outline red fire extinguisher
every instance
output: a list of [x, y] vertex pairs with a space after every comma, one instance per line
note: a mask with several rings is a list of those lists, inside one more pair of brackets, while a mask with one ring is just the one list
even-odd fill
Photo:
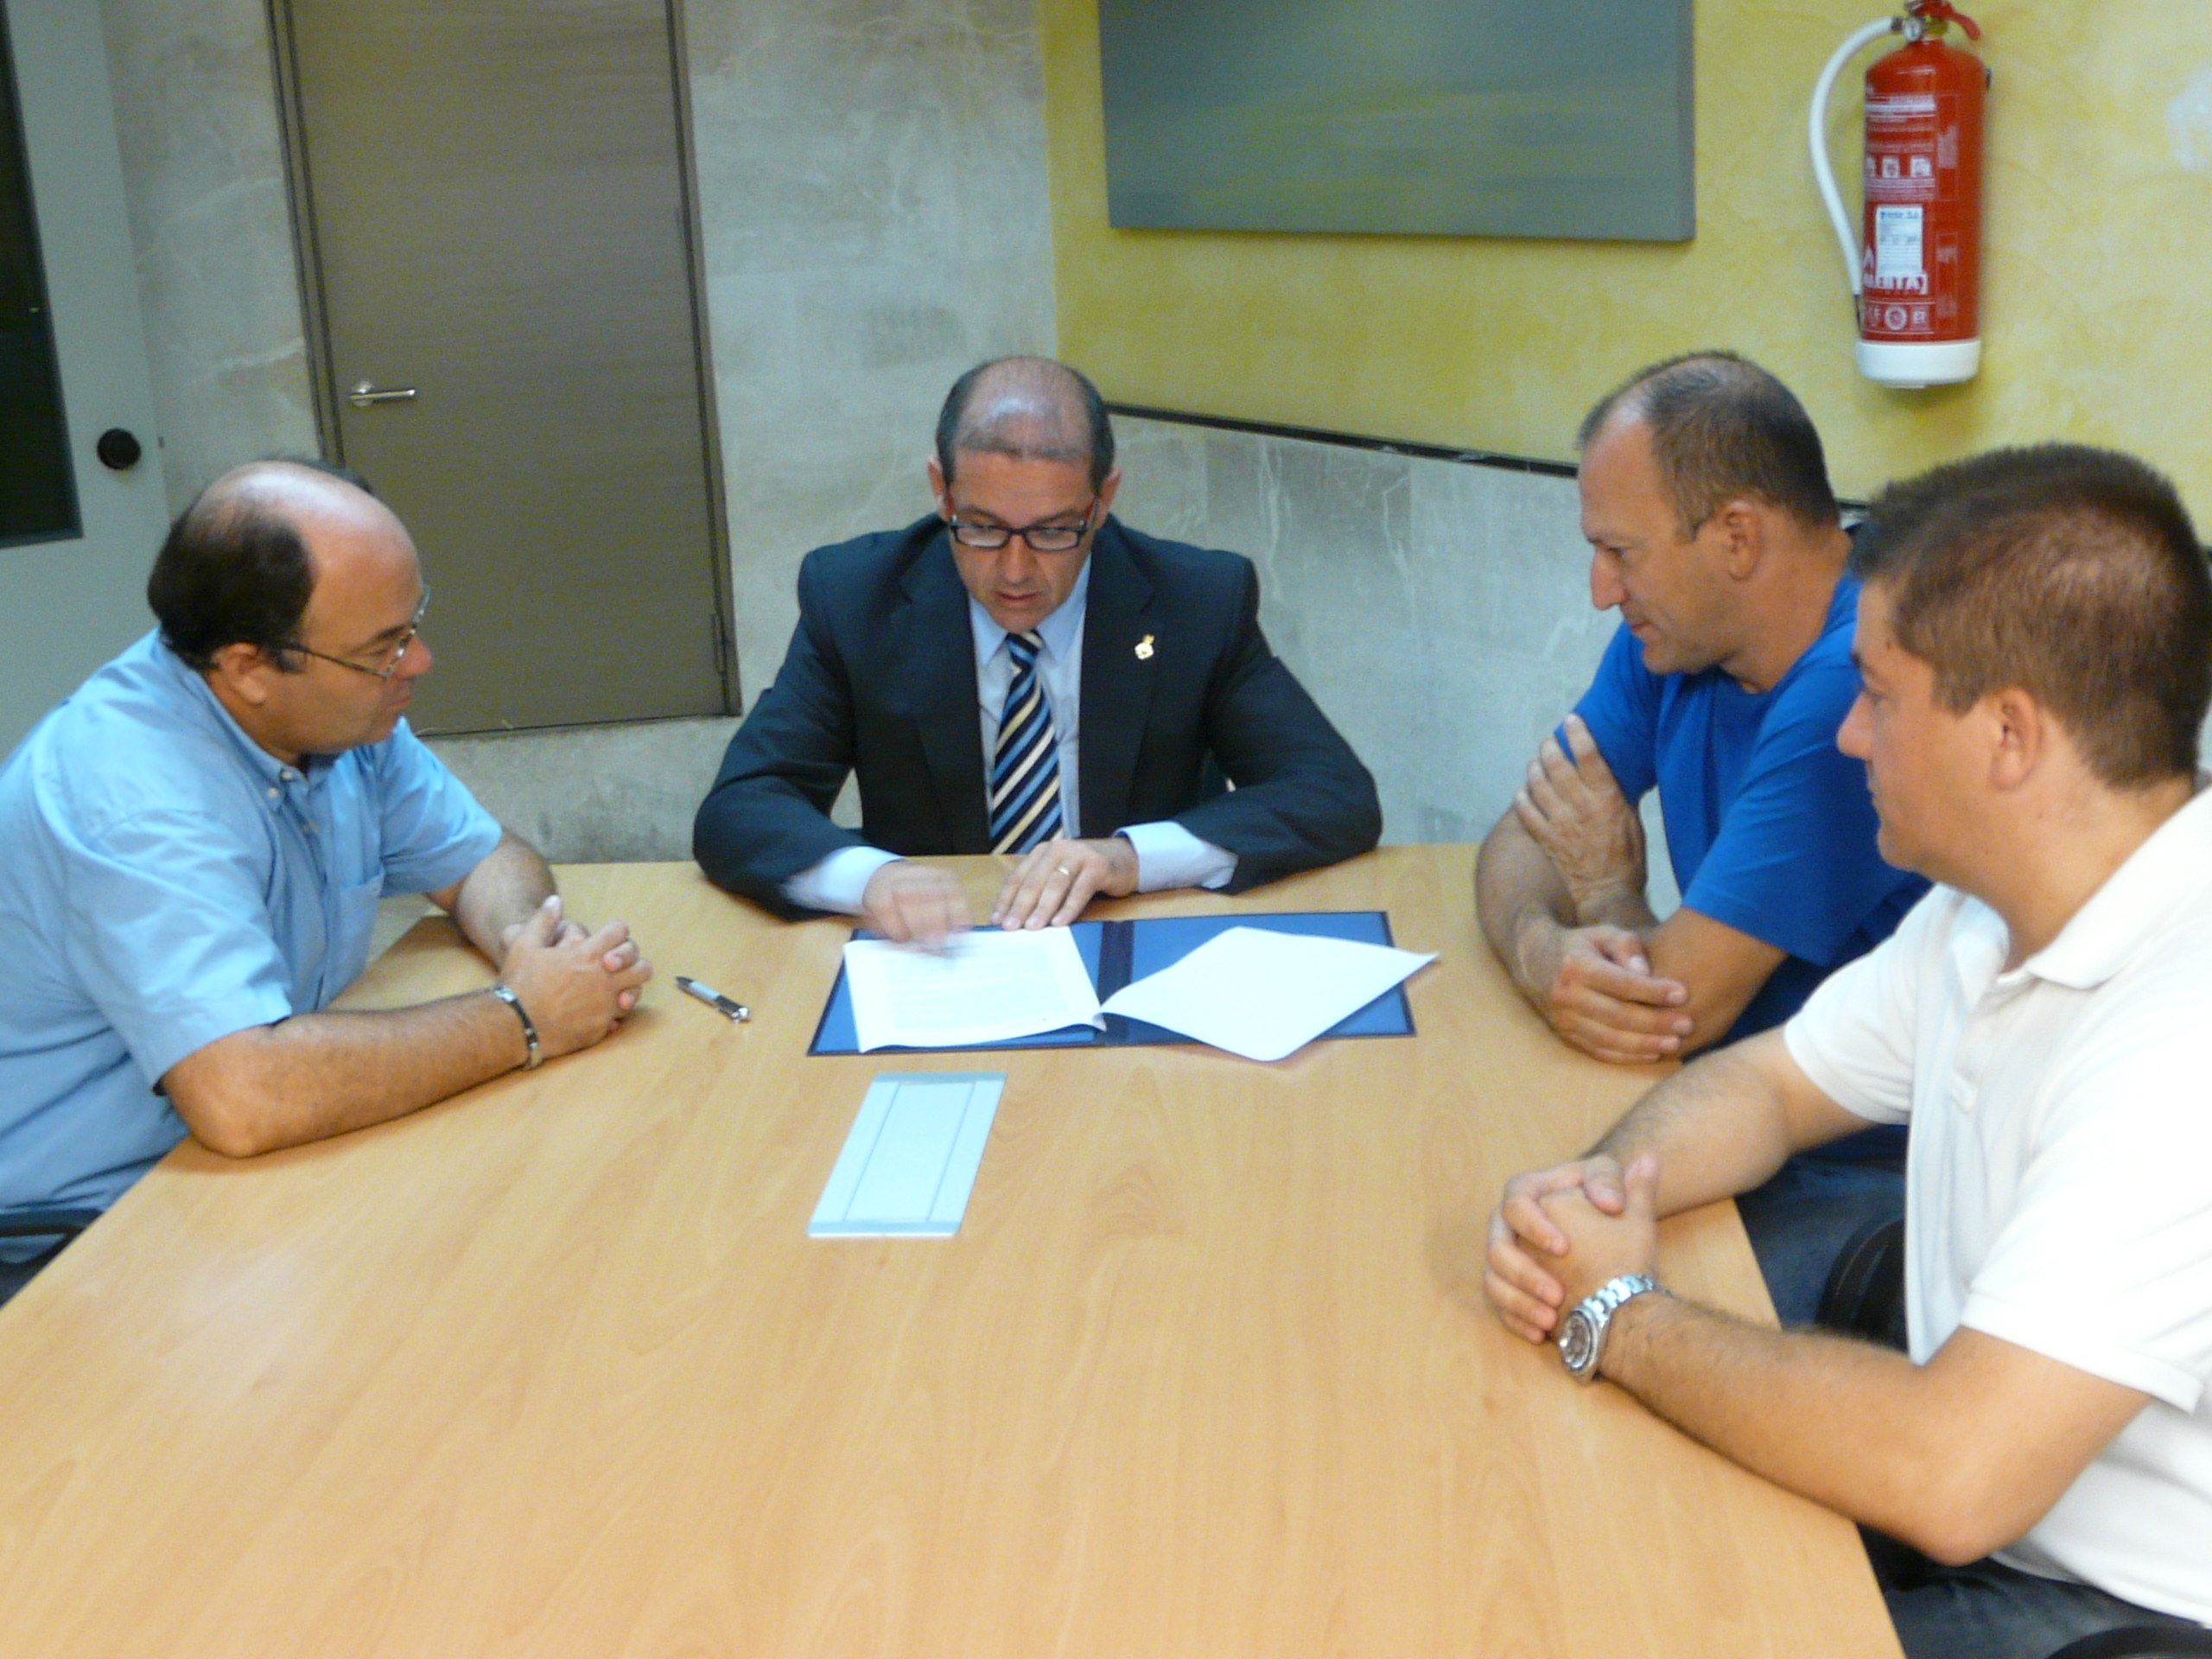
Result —
[[[1840, 245], [1858, 315], [1857, 362], [1862, 373], [1882, 385], [1910, 388], [1961, 382], [1974, 377], [1980, 359], [1979, 281], [1984, 99], [1990, 76], [1979, 58], [1942, 40], [1954, 21], [1976, 41], [1980, 29], [1946, 0], [1908, 0], [1903, 16], [1868, 23], [1847, 38], [1828, 61], [1815, 86], [1808, 118], [1808, 137], [1815, 177]], [[1865, 195], [1862, 233], [1855, 237], [1838, 193], [1826, 146], [1826, 114], [1830, 91], [1846, 63], [1867, 44], [1890, 33], [1901, 35], [1906, 43], [1868, 68], [1865, 91]]]

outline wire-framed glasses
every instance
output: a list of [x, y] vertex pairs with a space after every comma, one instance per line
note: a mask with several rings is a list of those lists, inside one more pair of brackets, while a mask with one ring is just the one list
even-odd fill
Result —
[[404, 631], [378, 664], [370, 664], [316, 651], [296, 642], [287, 642], [278, 648], [309, 656], [386, 682], [396, 674], [419, 637], [430, 600], [430, 593], [426, 585], [421, 601]]

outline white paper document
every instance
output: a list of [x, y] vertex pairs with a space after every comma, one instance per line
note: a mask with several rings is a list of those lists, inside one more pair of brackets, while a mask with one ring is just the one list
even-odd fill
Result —
[[1033, 1035], [1077, 1025], [1103, 1025], [1096, 992], [1069, 929], [1051, 926], [1033, 931], [982, 929], [950, 937], [941, 956], [876, 939], [849, 941], [843, 949], [858, 1047], [862, 1053], [887, 1046], [921, 1047], [961, 1046]]
[[1104, 1002], [1104, 1011], [1151, 1023], [1257, 1061], [1282, 1059], [1391, 988], [1434, 957], [1434, 953], [1416, 953], [1368, 944], [1239, 926], [1223, 931], [1166, 969], [1132, 983]]
[[1005, 1079], [1002, 1073], [950, 1073], [877, 1077], [863, 1102], [807, 1230], [811, 1236], [953, 1236], [958, 1230], [986, 1145]]

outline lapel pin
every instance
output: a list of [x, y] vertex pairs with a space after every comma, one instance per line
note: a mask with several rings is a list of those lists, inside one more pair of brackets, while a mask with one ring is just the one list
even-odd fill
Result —
[[1154, 635], [1148, 632], [1135, 647], [1135, 655], [1140, 661], [1149, 660], [1154, 653]]

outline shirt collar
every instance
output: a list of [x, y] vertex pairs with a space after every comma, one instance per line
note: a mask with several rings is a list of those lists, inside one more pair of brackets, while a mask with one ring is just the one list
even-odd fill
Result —
[[[1087, 557], [1066, 599], [1039, 625], [1036, 630], [1044, 643], [1045, 651], [1056, 659], [1064, 659], [1072, 652], [1084, 617], [1093, 559]], [[967, 602], [979, 676], [1007, 638], [1007, 632], [971, 595]]]
[[2023, 964], [2019, 971], [2075, 989], [2092, 990], [2120, 971], [2138, 954], [2152, 946], [2154, 925], [2188, 908], [2188, 899], [2212, 881], [2212, 791], [2201, 791], [2153, 832], [2076, 912], [2051, 942]]
[[1837, 580], [1823, 627], [1823, 637], [1839, 630], [1849, 636], [1855, 629], [1858, 601], [1861, 588], [1860, 580], [1846, 570]]
[[305, 782], [311, 789], [320, 785], [328, 769], [330, 757], [307, 755], [297, 766], [289, 765], [263, 748], [244, 729], [213, 691], [203, 675], [175, 654], [157, 635], [154, 654], [163, 672], [168, 675], [207, 722], [226, 739], [251, 774], [268, 786], [294, 782]]

